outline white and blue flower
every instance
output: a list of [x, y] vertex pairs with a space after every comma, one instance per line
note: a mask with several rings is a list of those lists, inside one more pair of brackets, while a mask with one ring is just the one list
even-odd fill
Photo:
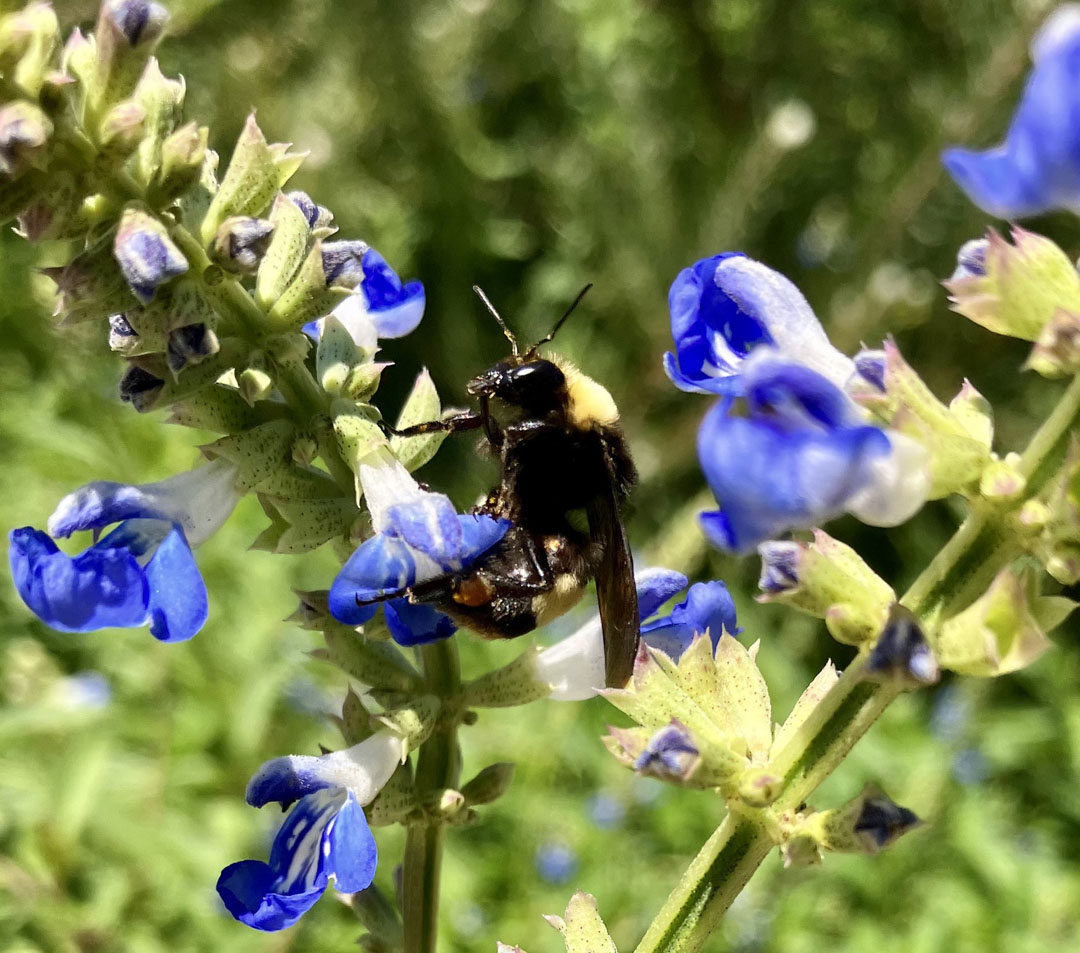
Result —
[[1060, 209], [1080, 211], [1080, 4], [1065, 4], [1049, 17], [1032, 43], [1031, 54], [1034, 65], [1003, 143], [984, 152], [952, 147], [943, 153], [943, 162], [950, 175], [976, 205], [988, 213], [1004, 219], [1022, 218]]
[[247, 859], [224, 868], [216, 887], [228, 911], [239, 921], [262, 931], [277, 931], [293, 925], [319, 899], [333, 876], [336, 889], [347, 894], [368, 888], [376, 872], [377, 848], [362, 808], [377, 796], [404, 757], [403, 740], [388, 731], [381, 731], [348, 749], [321, 756], [287, 756], [265, 762], [247, 784], [246, 801], [256, 808], [275, 801], [284, 809], [295, 803], [273, 842], [268, 862]]
[[852, 361], [833, 347], [810, 306], [796, 286], [783, 275], [738, 252], [726, 252], [699, 261], [679, 273], [669, 290], [669, 305], [675, 350], [664, 355], [664, 367], [672, 382], [683, 391], [724, 395], [740, 394], [743, 363], [755, 349], [768, 345], [783, 355], [816, 371], [840, 387], [853, 373]]
[[719, 401], [705, 417], [698, 435], [698, 455], [706, 479], [721, 508], [701, 515], [702, 527], [711, 541], [724, 550], [743, 553], [791, 529], [812, 527], [848, 511], [871, 525], [895, 525], [909, 518], [922, 505], [929, 488], [926, 451], [912, 439], [867, 424], [851, 399], [825, 377], [798, 363], [792, 363], [766, 347], [744, 363], [742, 371], [746, 416], [737, 416], [732, 398]]
[[[396, 273], [376, 250], [369, 247], [360, 257], [357, 279], [360, 285], [331, 312], [346, 328], [357, 345], [373, 353], [380, 338], [398, 338], [408, 335], [419, 325], [424, 313], [426, 298], [423, 284], [417, 280], [403, 283]], [[320, 318], [304, 326], [304, 332], [317, 341], [320, 336], [324, 320]]]
[[[677, 660], [696, 634], [708, 631], [715, 645], [723, 633], [737, 634], [734, 604], [723, 582], [698, 583], [691, 587], [686, 599], [666, 615], [653, 618], [664, 603], [687, 588], [688, 580], [682, 573], [661, 568], [647, 568], [635, 574], [642, 639], [645, 643]], [[597, 613], [571, 635], [538, 653], [535, 665], [535, 679], [551, 686], [550, 698], [560, 701], [578, 701], [594, 696], [605, 684], [605, 662], [601, 620]]]
[[[371, 518], [374, 535], [359, 546], [335, 579], [329, 594], [330, 612], [336, 619], [349, 625], [362, 625], [374, 616], [378, 607], [371, 602], [416, 584], [467, 568], [497, 543], [509, 529], [510, 521], [483, 515], [459, 514], [447, 496], [422, 490], [405, 468], [394, 459], [375, 465], [361, 464], [358, 475]], [[456, 630], [450, 619], [430, 606], [412, 604], [405, 596], [386, 601], [384, 615], [393, 638], [401, 645], [416, 645], [448, 637]]]
[[[29, 526], [10, 531], [9, 559], [17, 590], [28, 607], [46, 624], [61, 631], [84, 632], [105, 628], [149, 626], [152, 634], [161, 641], [174, 642], [190, 638], [203, 626], [208, 612], [207, 593], [191, 550], [218, 530], [238, 502], [235, 467], [218, 461], [155, 484], [136, 486], [104, 481], [90, 483], [61, 500], [48, 522], [48, 534]], [[85, 529], [98, 532], [116, 523], [116, 527], [74, 558], [59, 550], [54, 540]]]

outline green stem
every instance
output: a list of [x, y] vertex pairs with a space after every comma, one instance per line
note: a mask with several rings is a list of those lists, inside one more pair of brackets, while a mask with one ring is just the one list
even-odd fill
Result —
[[[754, 826], [752, 820], [729, 814], [687, 869], [637, 948], [636, 953], [682, 953], [699, 950], [774, 843], [765, 830]], [[862, 678], [868, 655], [864, 650], [846, 670], [791, 739], [771, 758], [770, 769], [783, 778], [783, 791], [771, 809], [775, 811], [796, 810], [832, 772], [901, 691], [895, 684], [870, 682]], [[1003, 567], [1023, 551], [1003, 513], [984, 506], [975, 509], [900, 601], [921, 618], [947, 618], [971, 604]], [[1022, 458], [1021, 468], [1028, 480], [1026, 494], [1029, 499], [1039, 494], [1058, 473], [1080, 421], [1080, 378], [1075, 379], [1030, 443]]]
[[[408, 825], [403, 872], [402, 906], [405, 953], [434, 953], [437, 947], [439, 886], [445, 824], [440, 818], [425, 815]], [[415, 781], [418, 802], [422, 805], [444, 789], [458, 787], [460, 771], [460, 758], [457, 741], [457, 720], [451, 719], [439, 725], [419, 750]], [[443, 640], [421, 647], [420, 654], [427, 691], [446, 701], [460, 694], [460, 668], [455, 640]]]

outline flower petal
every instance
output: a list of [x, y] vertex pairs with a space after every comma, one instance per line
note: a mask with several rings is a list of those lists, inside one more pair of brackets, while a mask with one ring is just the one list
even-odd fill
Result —
[[384, 604], [384, 614], [388, 629], [395, 642], [404, 646], [411, 646], [425, 644], [447, 638], [454, 634], [457, 627], [450, 618], [429, 605], [412, 603], [406, 598], [392, 600]]
[[165, 642], [176, 642], [190, 639], [203, 627], [208, 615], [208, 601], [207, 592], [193, 555], [182, 532], [174, 526], [153, 554], [145, 569], [146, 578], [149, 589], [148, 607], [150, 614], [150, 632], [156, 638]]
[[219, 895], [230, 914], [239, 921], [255, 929], [268, 932], [275, 932], [294, 925], [321, 896], [325, 889], [325, 885], [306, 891], [290, 894], [277, 892], [274, 887], [278, 876], [265, 862], [253, 860], [245, 860], [228, 866], [221, 871], [216, 887]]
[[652, 616], [669, 599], [686, 588], [689, 582], [686, 576], [679, 572], [658, 567], [651, 567], [635, 573], [635, 580], [638, 596], [639, 617], [643, 621]]
[[110, 627], [131, 627], [143, 625], [147, 620], [148, 587], [145, 576], [134, 556], [126, 548], [109, 545], [107, 538], [74, 558], [60, 551], [48, 535], [31, 527], [11, 530], [9, 557], [16, 588], [26, 605], [46, 624], [61, 631], [84, 632]]
[[259, 808], [270, 802], [278, 802], [285, 806], [317, 791], [328, 788], [344, 788], [361, 805], [370, 803], [389, 779], [402, 759], [403, 744], [400, 738], [388, 731], [380, 731], [350, 748], [320, 756], [292, 755], [272, 759], [262, 764], [249, 781], [245, 795], [248, 804]]
[[378, 606], [367, 603], [382, 596], [403, 590], [416, 581], [416, 557], [414, 551], [400, 538], [377, 534], [362, 543], [350, 557], [334, 580], [329, 593], [329, 609], [334, 618], [349, 625], [362, 625], [375, 615]]
[[377, 864], [377, 847], [361, 805], [350, 793], [344, 805], [330, 824], [327, 864], [330, 872], [334, 877], [336, 890], [346, 893], [353, 893], [367, 888], [373, 880]]
[[736, 625], [736, 613], [734, 603], [726, 586], [721, 580], [704, 583], [696, 583], [690, 589], [685, 600], [674, 607], [669, 615], [647, 623], [641, 629], [642, 637], [651, 647], [662, 651], [674, 660], [678, 660], [696, 636], [708, 632], [714, 648], [724, 633], [734, 635], [741, 631]]

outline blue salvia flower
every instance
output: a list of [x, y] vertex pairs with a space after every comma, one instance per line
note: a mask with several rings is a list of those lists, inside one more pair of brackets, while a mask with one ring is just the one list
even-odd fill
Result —
[[[646, 644], [678, 659], [695, 634], [709, 631], [715, 643], [723, 631], [734, 634], [741, 630], [735, 627], [735, 609], [725, 585], [720, 581], [694, 584], [684, 602], [676, 606], [671, 613], [648, 622], [669, 599], [686, 589], [689, 580], [682, 573], [661, 568], [648, 568], [635, 574], [642, 639]], [[561, 701], [576, 701], [591, 697], [605, 685], [605, 664], [601, 621], [597, 613], [570, 636], [538, 653], [535, 666], [535, 678], [552, 686], [549, 698]]]
[[991, 215], [1006, 219], [1022, 218], [1057, 209], [1080, 211], [1080, 8], [1073, 3], [1059, 8], [1045, 23], [1032, 43], [1031, 54], [1034, 65], [1003, 143], [984, 152], [952, 147], [943, 153], [943, 162], [950, 175], [976, 205]]
[[319, 899], [333, 876], [337, 890], [347, 894], [367, 888], [373, 879], [377, 862], [377, 848], [362, 808], [376, 796], [402, 760], [404, 751], [401, 738], [382, 730], [349, 749], [321, 756], [288, 756], [265, 762], [250, 780], [246, 793], [246, 802], [257, 808], [276, 801], [284, 810], [296, 802], [276, 836], [268, 861], [244, 860], [223, 869], [216, 888], [227, 909], [239, 921], [262, 931], [277, 931], [293, 925]]
[[[333, 314], [346, 328], [359, 346], [374, 352], [379, 338], [398, 338], [409, 334], [417, 327], [423, 316], [426, 300], [424, 287], [420, 281], [403, 282], [380, 254], [374, 248], [367, 248], [360, 259], [358, 268], [362, 275], [358, 288], [333, 310]], [[324, 318], [306, 324], [303, 331], [316, 340], [320, 337]], [[355, 261], [348, 267], [357, 268]]]
[[128, 211], [124, 216], [114, 240], [114, 255], [124, 277], [132, 291], [141, 302], [146, 304], [154, 298], [157, 288], [174, 278], [187, 272], [189, 266], [187, 260], [170, 238], [164, 228], [146, 213]]
[[162, 5], [146, 0], [110, 0], [104, 6], [102, 12], [105, 22], [123, 36], [132, 47], [151, 42], [160, 37], [168, 20], [168, 12]]
[[832, 346], [811, 307], [796, 286], [782, 274], [737, 252], [726, 252], [699, 261], [680, 272], [669, 290], [669, 305], [675, 350], [664, 355], [664, 367], [672, 382], [683, 391], [727, 395], [741, 393], [741, 370], [746, 359], [757, 347], [770, 346], [793, 361], [806, 365], [842, 388], [854, 370], [850, 360]]
[[700, 517], [708, 539], [721, 548], [740, 553], [751, 551], [760, 543], [792, 529], [813, 527], [846, 511], [873, 525], [895, 525], [910, 517], [923, 503], [928, 487], [925, 451], [911, 439], [866, 424], [855, 404], [828, 379], [801, 365], [789, 362], [765, 347], [744, 363], [742, 371], [746, 413], [737, 417], [733, 399], [720, 400], [705, 417], [698, 435], [698, 455], [706, 479], [721, 507]]
[[649, 740], [644, 750], [634, 763], [633, 768], [637, 773], [665, 780], [686, 780], [693, 772], [700, 758], [700, 752], [694, 744], [689, 731], [679, 722], [674, 719], [669, 725], [657, 731]]
[[[376, 604], [358, 605], [424, 581], [465, 569], [490, 549], [506, 534], [511, 521], [483, 515], [459, 514], [447, 496], [422, 490], [404, 467], [394, 459], [375, 465], [361, 464], [359, 474], [375, 534], [360, 545], [335, 579], [328, 596], [331, 615], [350, 626], [362, 625], [376, 614]], [[385, 602], [385, 618], [392, 637], [402, 645], [421, 644], [450, 636], [456, 630], [449, 618], [429, 606], [412, 604], [404, 597]]]
[[[10, 531], [9, 559], [16, 587], [25, 604], [46, 624], [61, 631], [84, 632], [110, 627], [148, 627], [160, 641], [173, 642], [189, 639], [204, 625], [208, 610], [206, 590], [191, 551], [220, 527], [238, 502], [235, 468], [220, 461], [155, 484], [135, 486], [103, 481], [88, 484], [61, 500], [48, 522], [48, 534], [29, 526]], [[74, 558], [59, 550], [54, 540], [81, 530], [99, 531], [114, 524], [119, 524]]]

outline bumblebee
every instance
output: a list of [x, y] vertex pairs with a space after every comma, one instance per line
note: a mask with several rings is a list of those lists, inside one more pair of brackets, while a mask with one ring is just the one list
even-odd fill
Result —
[[639, 638], [638, 610], [631, 552], [619, 513], [636, 479], [635, 468], [619, 425], [619, 413], [609, 391], [564, 360], [539, 355], [592, 285], [586, 287], [546, 337], [521, 355], [513, 334], [480, 289], [473, 287], [511, 342], [512, 354], [468, 382], [466, 391], [477, 399], [478, 409], [388, 432], [407, 437], [436, 432], [483, 431], [483, 443], [501, 461], [501, 480], [472, 512], [510, 520], [512, 525], [502, 540], [467, 569], [432, 579], [382, 598], [407, 595], [413, 603], [431, 603], [459, 624], [489, 638], [516, 638], [550, 622], [577, 604], [590, 580], [595, 579], [603, 633], [607, 686], [623, 687], [631, 676]]

